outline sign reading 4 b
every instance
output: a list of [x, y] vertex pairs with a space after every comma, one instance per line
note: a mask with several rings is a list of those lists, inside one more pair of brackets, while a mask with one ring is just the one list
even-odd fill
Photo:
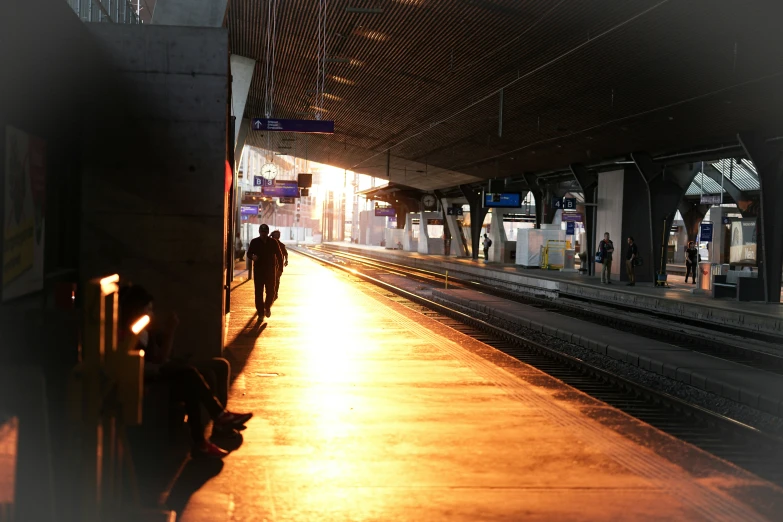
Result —
[[576, 198], [554, 198], [552, 205], [555, 210], [562, 209], [567, 209], [572, 210], [576, 209]]

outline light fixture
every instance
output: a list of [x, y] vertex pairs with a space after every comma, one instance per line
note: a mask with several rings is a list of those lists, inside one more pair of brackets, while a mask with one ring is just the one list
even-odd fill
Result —
[[370, 30], [370, 29], [359, 28], [355, 31], [357, 35], [362, 36], [375, 41], [385, 41], [388, 37], [387, 35], [379, 31]]
[[339, 97], [331, 94], [325, 93], [323, 93], [324, 98], [334, 101], [342, 101], [342, 98]]
[[150, 323], [150, 319], [149, 315], [144, 315], [135, 322], [131, 327], [131, 331], [136, 335], [137, 335]]
[[339, 76], [331, 75], [330, 74], [330, 78], [335, 81], [342, 84], [349, 85], [355, 85], [355, 82], [351, 80]]
[[329, 111], [323, 108], [316, 106], [310, 106], [310, 108], [316, 111], [325, 112], [329, 112]]

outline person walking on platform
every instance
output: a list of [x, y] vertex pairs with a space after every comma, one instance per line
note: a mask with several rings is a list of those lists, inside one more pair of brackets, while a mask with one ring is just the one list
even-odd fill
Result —
[[283, 256], [278, 242], [269, 236], [269, 228], [268, 224], [262, 224], [259, 229], [259, 237], [253, 239], [248, 248], [248, 255], [253, 261], [255, 296], [255, 303], [259, 318], [271, 317], [271, 308], [275, 298], [275, 290], [278, 274], [283, 272]]
[[484, 254], [485, 262], [488, 262], [488, 258], [489, 250], [492, 244], [492, 240], [490, 239], [486, 233], [484, 234], [483, 245], [483, 250]]
[[145, 362], [144, 373], [145, 382], [163, 382], [169, 386], [172, 398], [185, 404], [193, 446], [191, 454], [195, 457], [207, 457], [222, 458], [229, 453], [206, 439], [204, 431], [205, 424], [202, 419], [202, 407], [208, 412], [213, 422], [212, 438], [216, 439], [226, 435], [237, 436], [237, 429], [243, 429], [243, 425], [252, 417], [253, 413], [235, 413], [226, 409], [229, 388], [230, 364], [226, 359], [218, 358], [192, 363], [185, 358], [171, 358], [175, 332], [179, 322], [174, 313], [165, 324], [159, 324], [153, 312], [153, 296], [138, 284], [121, 288], [119, 298], [119, 339], [128, 336], [132, 325], [145, 315], [151, 317], [151, 323], [139, 336], [137, 349], [143, 349]]
[[637, 258], [638, 256], [638, 250], [633, 238], [634, 237], [628, 236], [627, 241], [628, 247], [626, 253], [626, 268], [628, 276], [629, 282], [626, 286], [635, 286], [635, 271], [634, 273]]
[[599, 244], [599, 254], [602, 266], [601, 279], [601, 284], [611, 284], [611, 267], [614, 250], [613, 243], [610, 239], [610, 235], [607, 231], [604, 235], [604, 239]]
[[696, 277], [698, 261], [700, 256], [694, 242], [691, 240], [686, 248], [686, 270], [685, 283], [688, 283], [688, 277], [691, 276], [692, 278], [692, 284], [696, 284]]
[[281, 277], [283, 272], [283, 267], [288, 267], [288, 258], [289, 258], [287, 249], [284, 244], [280, 241], [281, 234], [279, 230], [275, 230], [271, 235], [272, 238], [276, 240], [283, 256], [284, 260], [283, 264], [278, 270], [276, 278], [275, 289], [275, 295], [274, 300], [276, 301], [278, 298], [280, 282]]

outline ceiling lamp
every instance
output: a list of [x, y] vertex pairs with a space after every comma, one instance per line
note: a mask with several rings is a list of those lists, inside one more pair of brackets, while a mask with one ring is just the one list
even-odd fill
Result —
[[326, 58], [326, 63], [351, 63], [351, 60], [347, 58], [331, 57]]
[[349, 85], [355, 85], [355, 82], [351, 80], [341, 77], [333, 75], [330, 75], [330, 78], [335, 81], [342, 84]]

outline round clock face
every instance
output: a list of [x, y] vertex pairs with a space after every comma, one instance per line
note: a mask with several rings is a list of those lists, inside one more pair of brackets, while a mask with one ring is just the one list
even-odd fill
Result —
[[430, 208], [434, 208], [436, 204], [436, 199], [433, 195], [427, 194], [422, 197], [422, 202], [425, 207]]
[[276, 178], [277, 174], [277, 166], [271, 163], [267, 163], [262, 166], [261, 170], [261, 174], [264, 178], [272, 180]]

